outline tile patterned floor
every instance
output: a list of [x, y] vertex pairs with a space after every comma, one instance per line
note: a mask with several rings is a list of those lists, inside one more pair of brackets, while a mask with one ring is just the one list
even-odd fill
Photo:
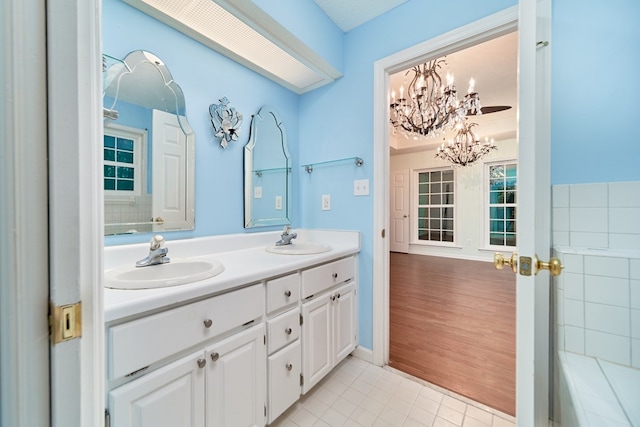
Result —
[[274, 422], [270, 427], [309, 427], [313, 426], [382, 427], [516, 427], [514, 418], [475, 402], [387, 367], [383, 368], [375, 366], [357, 358], [348, 357], [312, 390]]

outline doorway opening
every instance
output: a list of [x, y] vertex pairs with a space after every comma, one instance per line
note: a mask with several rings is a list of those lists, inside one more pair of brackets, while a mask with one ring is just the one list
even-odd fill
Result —
[[[376, 63], [374, 77], [375, 90], [374, 97], [374, 115], [376, 120], [385, 124], [377, 127], [375, 132], [376, 144], [374, 153], [377, 170], [383, 171], [380, 175], [380, 180], [375, 186], [383, 189], [375, 204], [374, 225], [375, 229], [384, 229], [390, 225], [390, 202], [391, 150], [397, 150], [392, 144], [391, 131], [389, 123], [388, 101], [391, 88], [390, 76], [419, 63], [453, 53], [513, 33], [517, 30], [517, 9], [513, 8], [488, 18], [478, 25], [464, 27], [460, 29], [401, 52]], [[390, 277], [391, 267], [390, 239], [381, 239], [374, 242], [374, 319], [373, 362], [381, 365], [394, 364], [390, 357], [390, 304], [391, 296]], [[428, 245], [410, 244], [411, 256], [443, 256]], [[456, 252], [460, 253], [468, 244], [467, 240], [454, 239], [455, 247], [446, 248], [445, 259], [453, 258]], [[417, 215], [411, 215], [416, 209], [410, 209], [406, 230], [416, 230], [418, 221]], [[431, 150], [431, 158], [441, 141], [427, 141], [424, 145]], [[479, 237], [471, 246], [477, 248], [490, 249]], [[405, 149], [414, 156], [426, 148], [413, 146]], [[466, 255], [467, 261], [480, 262], [481, 256], [475, 257]], [[407, 349], [411, 350], [411, 339], [407, 339]], [[403, 168], [417, 173], [416, 167]], [[476, 178], [480, 178], [484, 172], [476, 172]], [[484, 251], [486, 255], [491, 256], [492, 252]], [[404, 273], [412, 267], [404, 267]], [[513, 411], [500, 410], [515, 413], [515, 402]], [[515, 139], [515, 128], [511, 139]], [[409, 242], [418, 240], [415, 236]], [[411, 146], [412, 140], [405, 144]], [[439, 166], [448, 166], [442, 162]], [[478, 92], [482, 93], [478, 85]]]
[[[474, 124], [480, 139], [491, 139], [497, 148], [467, 167], [456, 168], [436, 156], [442, 137], [450, 138], [452, 131], [445, 132], [437, 138], [406, 132], [402, 126], [392, 126], [390, 137], [390, 151], [390, 292], [389, 366], [513, 416], [515, 411], [515, 276], [493, 269], [493, 251], [510, 252], [516, 247], [517, 187], [517, 149], [516, 128], [517, 84], [517, 32], [512, 32], [445, 56], [437, 72], [454, 82], [459, 89], [468, 81], [474, 81], [483, 114], [466, 115], [465, 122]], [[415, 73], [410, 69], [391, 74], [390, 79], [392, 93], [404, 93]]]

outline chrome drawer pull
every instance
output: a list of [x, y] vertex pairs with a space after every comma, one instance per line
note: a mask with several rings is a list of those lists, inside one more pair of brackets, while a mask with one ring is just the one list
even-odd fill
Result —
[[211, 319], [207, 319], [203, 321], [205, 328], [209, 328], [211, 327], [213, 322], [212, 321]]
[[333, 273], [332, 275], [333, 279], [337, 279], [338, 275], [337, 273]]
[[284, 292], [285, 297], [291, 297], [292, 294], [290, 290], [288, 290]]
[[216, 362], [219, 358], [219, 353], [215, 352], [212, 352], [210, 356], [212, 361]]
[[288, 371], [291, 371], [293, 367], [293, 365], [291, 363], [287, 363], [285, 366]]
[[292, 329], [291, 328], [287, 328], [286, 327], [285, 332], [287, 335], [291, 335], [292, 331]]
[[197, 364], [199, 368], [204, 368], [206, 364], [206, 360], [204, 359], [198, 359]]

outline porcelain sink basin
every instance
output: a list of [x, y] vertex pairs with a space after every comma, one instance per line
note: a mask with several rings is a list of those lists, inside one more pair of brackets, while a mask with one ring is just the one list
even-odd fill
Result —
[[294, 242], [289, 245], [277, 246], [274, 245], [266, 247], [266, 251], [271, 253], [287, 255], [301, 255], [316, 254], [330, 251], [331, 247], [327, 245], [318, 243], [310, 242]]
[[115, 269], [110, 271], [105, 274], [105, 286], [109, 288], [130, 290], [139, 289], [150, 289], [181, 285], [188, 284], [215, 276], [224, 271], [224, 267], [222, 263], [214, 260], [172, 260], [168, 263], [143, 267], [128, 266]]

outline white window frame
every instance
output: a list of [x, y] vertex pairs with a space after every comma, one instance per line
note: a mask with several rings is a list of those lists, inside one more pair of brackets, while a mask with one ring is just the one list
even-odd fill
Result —
[[517, 168], [516, 179], [516, 201], [514, 205], [516, 209], [516, 222], [518, 215], [518, 204], [519, 194], [518, 185], [519, 163], [516, 158], [506, 158], [504, 159], [497, 159], [490, 162], [484, 162], [483, 167], [483, 213], [482, 218], [483, 222], [482, 226], [483, 234], [482, 239], [483, 245], [483, 249], [493, 251], [515, 251], [517, 247], [518, 238], [517, 240], [518, 231], [516, 227], [516, 246], [496, 245], [490, 245], [490, 182], [489, 171], [491, 166], [511, 164], [515, 164]]
[[[138, 197], [143, 195], [146, 187], [147, 161], [147, 131], [133, 127], [112, 123], [104, 125], [104, 135], [130, 139], [133, 140], [134, 148], [134, 162], [132, 165], [134, 168], [134, 191], [104, 190], [105, 200], [114, 201], [121, 201], [123, 200], [130, 201], [132, 197]], [[104, 175], [102, 185], [104, 186]], [[104, 148], [104, 139], [103, 141], [103, 150]]]
[[[411, 188], [411, 200], [410, 204], [412, 215], [409, 216], [412, 218], [410, 236], [410, 244], [415, 245], [442, 247], [458, 247], [457, 243], [458, 237], [458, 213], [456, 208], [458, 200], [458, 189], [457, 174], [455, 168], [445, 167], [431, 167], [412, 170], [412, 179], [410, 184]], [[418, 225], [419, 217], [418, 213], [419, 205], [419, 173], [442, 171], [449, 171], [450, 169], [453, 173], [453, 192], [454, 202], [452, 206], [453, 210], [453, 241], [449, 242], [426, 240], [420, 240], [418, 234]]]

